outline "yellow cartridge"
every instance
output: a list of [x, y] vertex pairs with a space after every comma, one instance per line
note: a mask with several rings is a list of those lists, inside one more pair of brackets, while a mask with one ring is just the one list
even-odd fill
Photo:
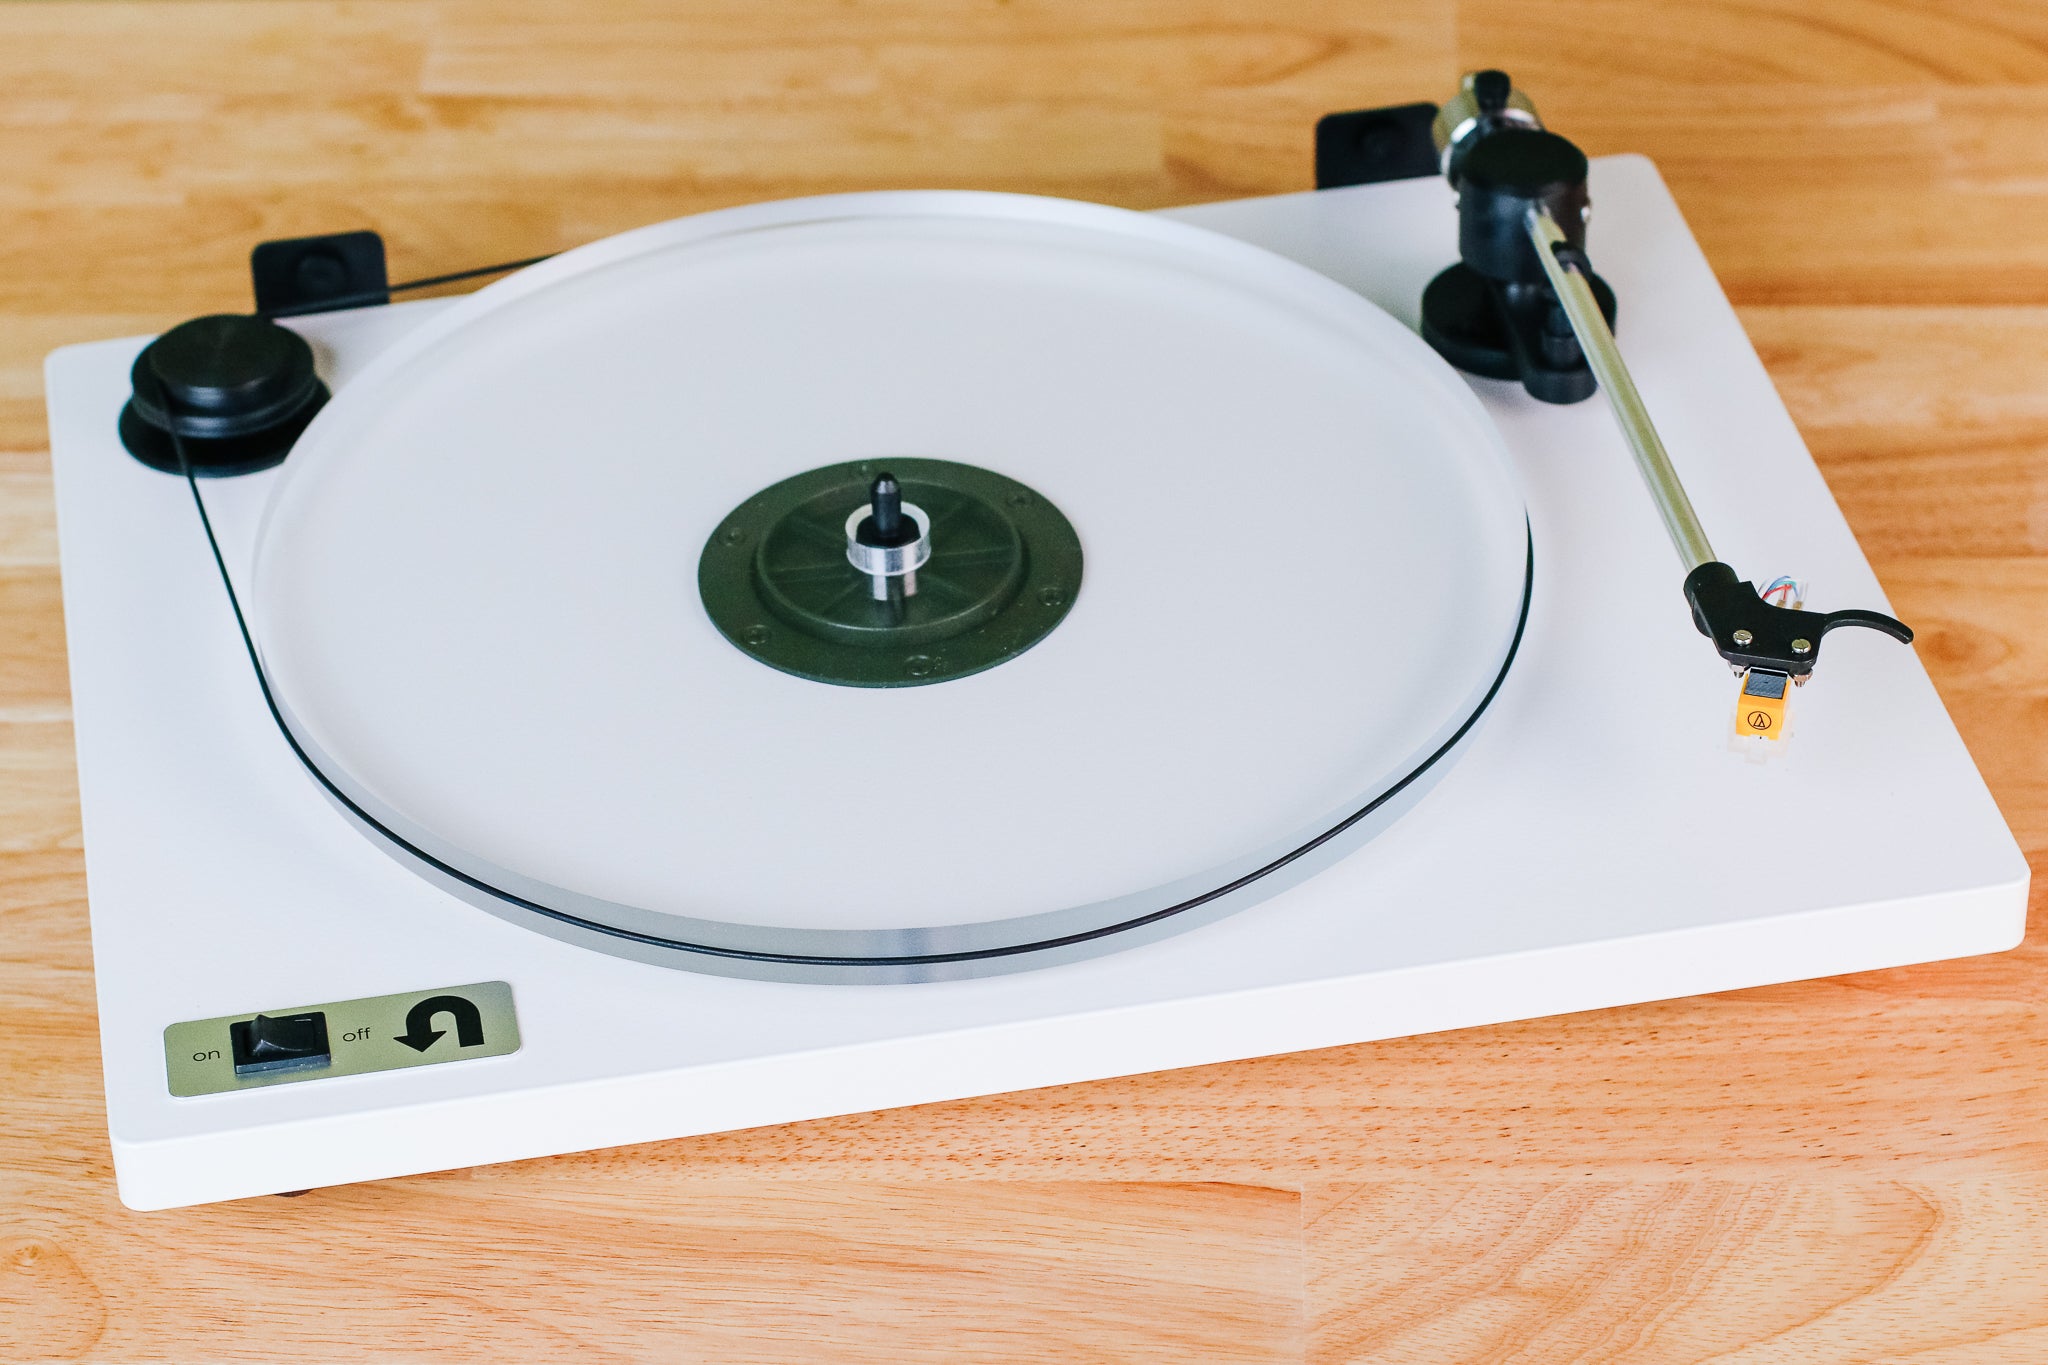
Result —
[[1735, 732], [1738, 737], [1781, 742], [1786, 732], [1788, 676], [1782, 673], [1753, 669], [1745, 673], [1736, 708]]

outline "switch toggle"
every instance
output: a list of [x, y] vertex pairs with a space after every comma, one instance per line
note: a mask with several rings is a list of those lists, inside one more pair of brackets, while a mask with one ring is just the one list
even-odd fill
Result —
[[318, 1011], [284, 1016], [259, 1016], [229, 1024], [235, 1075], [247, 1077], [327, 1067], [332, 1062], [325, 1014]]

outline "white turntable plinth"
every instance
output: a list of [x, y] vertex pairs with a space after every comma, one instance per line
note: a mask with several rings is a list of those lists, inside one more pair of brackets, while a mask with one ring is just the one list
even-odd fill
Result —
[[[1912, 651], [1859, 631], [1837, 636], [1816, 682], [1798, 695], [1797, 738], [1781, 762], [1751, 765], [1725, 746], [1732, 683], [1685, 613], [1674, 560], [1602, 401], [1548, 408], [1501, 384], [1474, 382], [1518, 465], [1539, 561], [1522, 652], [1462, 762], [1424, 801], [1357, 853], [1264, 903], [1164, 942], [1012, 976], [911, 985], [799, 985], [703, 977], [590, 952], [496, 919], [417, 878], [372, 845], [318, 793], [265, 714], [182, 484], [130, 461], [114, 437], [130, 364], [146, 338], [67, 348], [50, 358], [49, 392], [110, 1128], [122, 1199], [156, 1208], [1286, 1051], [2005, 949], [2022, 933], [2028, 870]], [[1684, 224], [1647, 161], [1615, 157], [1595, 164], [1592, 256], [1621, 298], [1619, 339], [1717, 547], [1746, 576], [1793, 571], [1817, 583], [1815, 606], [1880, 603], [1877, 585]], [[509, 1055], [185, 1098], [167, 1087], [163, 1030], [176, 1022], [489, 980], [511, 984], [521, 1045]], [[1203, 207], [1169, 215], [1261, 244], [1322, 271], [1411, 323], [1424, 282], [1457, 255], [1449, 189], [1433, 179]], [[426, 302], [302, 320], [339, 392], [383, 350], [450, 305]], [[231, 565], [246, 567], [274, 473], [212, 483], [207, 490]], [[1789, 811], [1796, 839], [1759, 833]]]

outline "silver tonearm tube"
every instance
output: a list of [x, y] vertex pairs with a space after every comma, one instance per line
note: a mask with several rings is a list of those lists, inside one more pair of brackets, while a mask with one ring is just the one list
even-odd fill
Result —
[[1602, 388], [1655, 507], [1685, 569], [1682, 591], [1698, 629], [1738, 673], [1757, 668], [1801, 681], [1811, 674], [1824, 634], [1844, 626], [1868, 627], [1910, 643], [1912, 630], [1883, 612], [1853, 609], [1822, 613], [1771, 603], [1718, 558], [1618, 349], [1608, 319], [1616, 305], [1607, 284], [1594, 273], [1585, 253], [1586, 226], [1591, 216], [1589, 163], [1580, 148], [1543, 126], [1533, 104], [1503, 71], [1472, 72], [1435, 119], [1432, 134], [1441, 168], [1458, 197], [1460, 261], [1432, 278], [1422, 297], [1421, 335], [1454, 366], [1495, 379], [1519, 379], [1532, 398], [1549, 403], [1577, 403]]
[[1565, 234], [1547, 210], [1536, 206], [1528, 212], [1527, 227], [1539, 260], [1598, 384], [1607, 394], [1612, 411], [1686, 571], [1717, 560], [1714, 551], [1635, 384], [1586, 277], [1576, 265], [1576, 253], [1561, 261], [1556, 248], [1568, 244]]

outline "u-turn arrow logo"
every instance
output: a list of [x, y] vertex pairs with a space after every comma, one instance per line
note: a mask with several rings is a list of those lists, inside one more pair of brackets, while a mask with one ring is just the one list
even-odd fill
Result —
[[481, 1014], [477, 1006], [467, 998], [455, 995], [437, 995], [417, 1002], [406, 1012], [406, 1033], [396, 1036], [395, 1040], [423, 1054], [442, 1038], [446, 1031], [432, 1028], [436, 1016], [445, 1013], [452, 1016], [459, 1047], [481, 1046], [484, 1042]]

